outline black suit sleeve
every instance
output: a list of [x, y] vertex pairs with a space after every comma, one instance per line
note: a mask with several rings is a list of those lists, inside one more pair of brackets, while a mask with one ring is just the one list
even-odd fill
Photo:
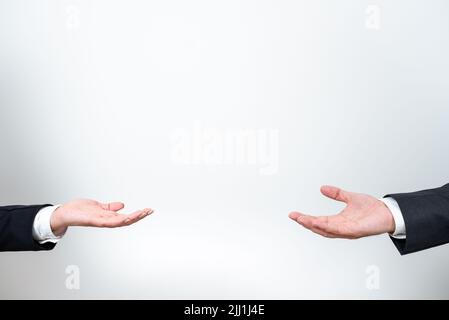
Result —
[[35, 217], [39, 210], [50, 205], [34, 205], [32, 206], [12, 206], [0, 207], [0, 251], [27, 251], [50, 250], [54, 248], [55, 244], [51, 243], [40, 244], [33, 239], [32, 230]]
[[393, 194], [385, 196], [394, 198], [397, 202], [402, 212], [405, 224], [406, 234], [406, 239], [399, 239], [391, 238], [397, 248], [402, 255], [426, 249], [448, 243], [449, 241], [449, 184], [439, 188], [410, 193]]

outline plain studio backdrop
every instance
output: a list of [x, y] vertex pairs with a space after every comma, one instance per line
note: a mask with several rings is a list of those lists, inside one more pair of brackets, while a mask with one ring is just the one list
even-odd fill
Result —
[[[338, 212], [344, 206], [320, 196], [319, 186], [326, 183], [380, 197], [388, 193], [411, 191], [440, 186], [449, 182], [449, 58], [449, 6], [447, 1], [360, 1], [232, 0], [98, 1], [36, 1], [0, 0], [0, 204], [62, 203], [80, 197], [125, 202], [129, 211], [148, 206], [155, 209], [154, 215], [131, 227], [116, 230], [70, 229], [53, 252], [0, 253], [0, 298], [134, 298], [138, 299], [255, 298], [279, 299], [324, 298], [449, 298], [449, 245], [402, 257], [386, 235], [353, 241], [319, 238], [288, 219], [287, 214], [292, 210], [324, 215]], [[71, 281], [79, 274], [79, 288]]]

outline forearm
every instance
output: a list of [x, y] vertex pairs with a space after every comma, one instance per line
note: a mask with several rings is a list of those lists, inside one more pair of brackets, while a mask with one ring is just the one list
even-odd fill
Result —
[[33, 226], [36, 216], [41, 209], [51, 205], [34, 205], [32, 206], [14, 206], [0, 207], [0, 251], [27, 251], [50, 250], [56, 245], [53, 243], [49, 243], [39, 244], [33, 237]]
[[410, 193], [404, 193], [387, 195], [396, 200], [401, 210], [405, 225], [406, 235], [406, 239], [398, 239], [392, 238], [392, 240], [401, 254], [406, 254], [415, 252], [447, 243], [449, 243], [449, 184], [439, 188], [426, 190]]
[[18, 206], [0, 207], [0, 251], [26, 251], [49, 250], [53, 248], [69, 227], [77, 226], [86, 227], [100, 227], [113, 228], [127, 226], [137, 222], [151, 214], [154, 210], [147, 208], [136, 211], [130, 214], [124, 214], [118, 213], [124, 206], [122, 202], [101, 203], [94, 200], [84, 199], [77, 199], [60, 206], [43, 205], [37, 206]]

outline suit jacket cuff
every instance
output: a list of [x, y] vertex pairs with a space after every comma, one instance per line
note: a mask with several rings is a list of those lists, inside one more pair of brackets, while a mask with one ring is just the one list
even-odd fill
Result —
[[448, 221], [449, 221], [447, 209], [449, 206], [449, 198], [447, 192], [447, 185], [445, 188], [441, 188], [421, 191], [412, 193], [404, 193], [387, 195], [386, 197], [391, 197], [396, 200], [402, 212], [407, 234], [405, 239], [399, 239], [391, 237], [391, 239], [398, 250], [402, 255], [411, 253], [444, 244], [449, 242]]

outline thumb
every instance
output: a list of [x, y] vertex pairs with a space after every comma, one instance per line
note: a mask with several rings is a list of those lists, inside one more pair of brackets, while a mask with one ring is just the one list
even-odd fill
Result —
[[347, 203], [349, 200], [349, 195], [350, 193], [344, 190], [334, 186], [325, 185], [323, 186], [322, 186], [320, 190], [323, 195], [331, 199]]
[[109, 203], [101, 204], [102, 209], [110, 211], [118, 211], [124, 208], [124, 204], [120, 202], [113, 202]]

